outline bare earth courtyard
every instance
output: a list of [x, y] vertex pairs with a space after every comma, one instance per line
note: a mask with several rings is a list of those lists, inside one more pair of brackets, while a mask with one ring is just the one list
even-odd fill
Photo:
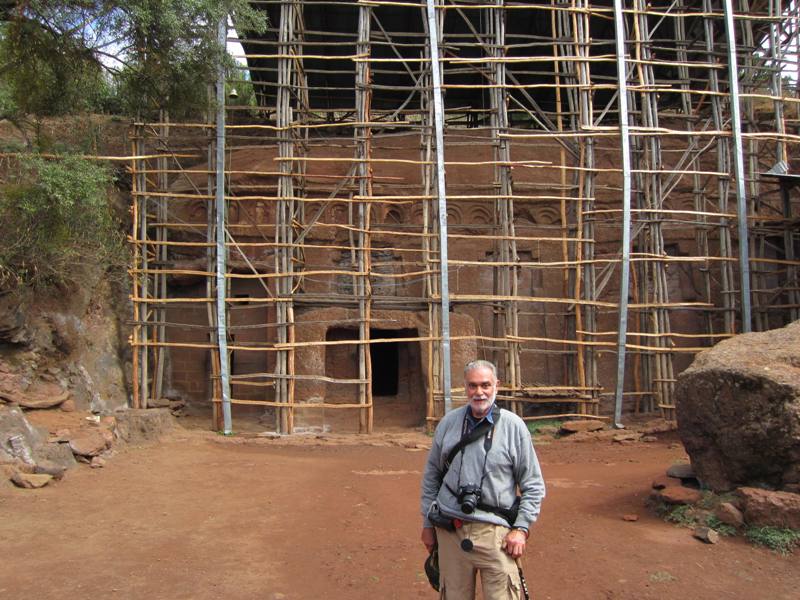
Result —
[[[0, 571], [0, 599], [88, 598], [175, 599], [375, 599], [436, 598], [421, 569], [425, 551], [419, 542], [418, 489], [429, 437], [416, 433], [357, 436], [296, 437], [273, 440], [248, 437], [223, 438], [204, 431], [180, 430], [162, 443], [122, 449], [103, 469], [74, 468], [63, 481], [37, 491], [0, 487], [0, 544], [3, 567]], [[558, 440], [537, 445], [549, 491], [523, 563], [533, 599], [653, 598], [712, 599], [796, 599], [800, 585], [800, 555], [785, 557], [729, 537], [712, 546], [693, 539], [689, 530], [664, 523], [644, 507], [652, 480], [686, 455], [669, 433], [655, 442], [622, 446], [606, 440], [584, 441]], [[638, 522], [623, 521], [625, 514], [638, 514]]]

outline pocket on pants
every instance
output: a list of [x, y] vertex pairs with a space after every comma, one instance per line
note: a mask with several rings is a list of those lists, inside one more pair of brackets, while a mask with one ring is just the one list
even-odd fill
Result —
[[509, 574], [507, 588], [508, 596], [507, 596], [509, 600], [522, 600], [521, 589], [521, 583], [518, 574]]
[[507, 572], [505, 573], [497, 573], [491, 580], [482, 580], [484, 598], [487, 600], [522, 600], [521, 585], [518, 574]]

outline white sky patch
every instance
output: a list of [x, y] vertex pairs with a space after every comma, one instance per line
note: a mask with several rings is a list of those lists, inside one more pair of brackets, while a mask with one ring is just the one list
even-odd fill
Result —
[[229, 20], [229, 28], [227, 42], [227, 51], [234, 59], [238, 63], [243, 66], [247, 67], [247, 62], [244, 49], [239, 40], [238, 32], [234, 29], [232, 24]]
[[227, 52], [241, 68], [238, 72], [232, 75], [234, 79], [238, 79], [251, 80], [251, 77], [247, 60], [245, 56], [245, 51], [239, 40], [238, 32], [235, 29], [230, 19], [228, 20]]

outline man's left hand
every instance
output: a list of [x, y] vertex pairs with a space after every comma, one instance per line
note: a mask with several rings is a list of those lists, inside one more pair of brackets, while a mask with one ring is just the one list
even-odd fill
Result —
[[501, 548], [514, 559], [521, 557], [525, 550], [527, 538], [525, 532], [519, 529], [511, 529], [504, 539]]

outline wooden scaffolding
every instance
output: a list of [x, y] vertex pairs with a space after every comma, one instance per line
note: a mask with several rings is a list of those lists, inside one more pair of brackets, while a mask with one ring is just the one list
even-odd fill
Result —
[[[214, 428], [224, 429], [223, 411], [254, 406], [269, 416], [278, 432], [293, 432], [317, 414], [353, 414], [359, 432], [372, 432], [375, 423], [376, 346], [414, 343], [426, 425], [435, 425], [449, 400], [464, 402], [460, 373], [465, 357], [495, 361], [502, 384], [499, 400], [526, 419], [580, 416], [607, 417], [615, 410], [655, 412], [673, 420], [675, 379], [697, 352], [737, 333], [779, 327], [800, 316], [798, 191], [791, 174], [799, 172], [798, 5], [777, 0], [637, 0], [439, 1], [428, 18], [428, 2], [263, 0], [251, 3], [268, 12], [269, 30], [257, 37], [238, 32], [245, 53], [218, 84], [228, 98], [232, 88], [253, 90], [252, 102], [229, 100], [220, 116], [196, 123], [137, 123], [132, 130], [133, 217], [134, 407], [148, 407], [175, 393], [214, 404]], [[432, 47], [438, 59], [441, 84], [432, 76]], [[434, 97], [443, 94], [443, 119], [437, 118]], [[623, 147], [630, 153], [629, 167], [621, 161]], [[620, 243], [629, 225], [630, 247]]]

